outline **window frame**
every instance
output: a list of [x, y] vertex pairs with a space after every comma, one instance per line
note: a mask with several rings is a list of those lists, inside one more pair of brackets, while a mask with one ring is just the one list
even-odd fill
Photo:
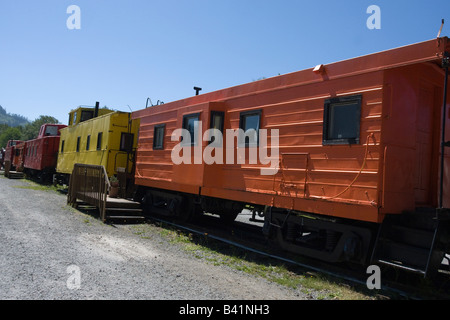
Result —
[[80, 119], [80, 123], [91, 119], [94, 118], [94, 110], [81, 110]]
[[256, 143], [250, 143], [250, 141], [247, 141], [246, 136], [240, 136], [238, 140], [239, 140], [238, 143], [239, 147], [259, 147], [259, 131], [261, 128], [262, 111], [263, 110], [259, 109], [258, 110], [254, 110], [246, 111], [240, 113], [239, 127], [244, 133], [244, 135], [246, 131], [245, 129], [245, 125], [246, 117], [254, 115], [257, 115], [259, 118], [258, 124], [258, 128], [256, 131]]
[[[223, 139], [224, 128], [225, 116], [225, 112], [212, 110], [210, 113], [210, 129], [217, 129], [215, 128], [214, 127], [214, 120], [216, 116], [222, 117], [221, 118], [218, 130], [221, 132], [222, 136], [222, 141], [219, 142], [220, 145], [222, 145]], [[215, 141], [211, 139], [216, 137], [210, 135], [208, 144], [210, 144], [214, 142]]]
[[98, 132], [97, 137], [97, 143], [96, 150], [98, 151], [102, 150], [102, 140], [103, 132]]
[[121, 137], [120, 141], [119, 150], [124, 152], [131, 153], [133, 149], [134, 139], [134, 134], [129, 132], [121, 132]]
[[89, 151], [90, 147], [90, 143], [91, 135], [88, 135], [86, 141], [86, 151]]
[[[154, 126], [153, 139], [153, 150], [164, 150], [165, 131], [166, 124], [159, 124]], [[156, 139], [156, 135], [159, 130], [161, 130], [162, 128], [162, 141], [161, 145], [158, 145], [157, 143], [158, 139]]]
[[[362, 95], [354, 95], [350, 96], [346, 96], [330, 98], [325, 100], [324, 105], [323, 128], [323, 134], [322, 141], [323, 145], [343, 145], [360, 144], [361, 113], [362, 99]], [[356, 125], [355, 129], [356, 137], [354, 138], [333, 138], [329, 137], [332, 122], [330, 118], [333, 107], [338, 104], [344, 104], [346, 103], [356, 103], [356, 108], [357, 106], [355, 117]]]
[[[187, 127], [188, 121], [191, 118], [197, 117], [197, 122], [201, 122], [200, 117], [201, 119], [201, 113], [199, 112], [197, 113], [195, 113], [183, 115], [183, 119], [182, 128], [189, 131]], [[181, 143], [182, 146], [196, 146], [198, 145], [197, 136], [194, 131], [194, 136], [191, 135], [191, 141], [188, 142], [183, 140]], [[201, 135], [201, 131], [200, 134], [200, 139], [202, 138]], [[203, 128], [200, 128], [200, 132], [201, 130]]]
[[77, 139], [76, 152], [80, 152], [81, 140], [81, 136], [78, 136]]

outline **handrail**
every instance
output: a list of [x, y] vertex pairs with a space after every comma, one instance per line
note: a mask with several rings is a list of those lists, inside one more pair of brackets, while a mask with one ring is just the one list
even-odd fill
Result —
[[75, 208], [77, 204], [77, 199], [81, 200], [99, 208], [101, 220], [105, 221], [106, 215], [105, 217], [107, 197], [108, 192], [111, 186], [104, 166], [97, 165], [75, 164], [70, 179], [67, 203]]

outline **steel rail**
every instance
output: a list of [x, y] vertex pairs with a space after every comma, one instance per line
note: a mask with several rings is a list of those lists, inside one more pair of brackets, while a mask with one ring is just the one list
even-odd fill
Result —
[[[267, 257], [301, 267], [305, 269], [348, 281], [360, 285], [367, 286], [367, 282], [354, 277], [322, 268], [303, 263], [277, 255], [271, 254], [258, 249], [253, 248], [235, 241], [211, 234], [210, 232], [206, 232], [199, 230], [177, 223], [157, 217], [151, 215], [148, 219], [169, 225], [173, 227], [197, 234], [218, 241], [225, 243], [229, 245]], [[404, 290], [398, 289], [388, 285], [382, 284], [380, 290], [382, 291], [394, 293], [412, 300], [422, 300], [422, 298], [412, 295]]]

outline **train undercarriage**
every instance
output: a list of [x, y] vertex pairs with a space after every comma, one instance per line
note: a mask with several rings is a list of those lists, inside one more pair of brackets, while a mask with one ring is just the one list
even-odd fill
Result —
[[50, 168], [45, 168], [42, 170], [37, 170], [28, 168], [24, 168], [23, 171], [25, 175], [31, 179], [40, 182], [38, 183], [43, 183], [47, 184], [52, 182], [53, 175], [55, 171], [53, 167], [48, 167]]
[[[267, 239], [274, 242], [285, 251], [332, 263], [349, 261], [361, 265], [380, 264], [402, 269], [427, 276], [436, 273], [446, 252], [450, 252], [450, 210], [418, 209], [414, 212], [400, 215], [388, 215], [381, 224], [344, 219], [265, 206], [253, 206], [249, 208], [265, 219], [261, 230]], [[146, 214], [156, 214], [188, 221], [194, 220], [204, 213], [209, 213], [220, 216], [221, 220], [228, 223], [232, 222], [247, 205], [246, 203], [155, 189], [141, 189], [137, 192]]]

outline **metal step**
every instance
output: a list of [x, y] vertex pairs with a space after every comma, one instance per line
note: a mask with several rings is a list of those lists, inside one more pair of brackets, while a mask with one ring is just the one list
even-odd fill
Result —
[[434, 235], [434, 231], [420, 229], [408, 227], [401, 225], [392, 225], [389, 230], [389, 234], [386, 236], [390, 239], [397, 242], [402, 243], [421, 248], [430, 248], [433, 240]]
[[385, 217], [379, 231], [372, 257], [373, 263], [379, 263], [421, 274], [426, 276], [430, 263], [435, 259], [434, 245], [436, 237], [438, 225], [435, 215], [418, 211], [419, 212]]
[[403, 264], [396, 262], [387, 261], [383, 260], [379, 260], [376, 262], [393, 267], [402, 269], [408, 271], [425, 275], [425, 271], [423, 270], [418, 269], [403, 265]]
[[418, 271], [425, 274], [427, 265], [430, 252], [430, 249], [421, 248], [401, 243], [389, 241], [390, 240], [383, 240], [383, 243], [379, 244], [380, 245], [379, 250], [379, 257], [376, 261], [383, 263], [393, 265], [400, 267], [404, 269], [408, 269]]
[[145, 219], [145, 217], [143, 216], [133, 216], [129, 215], [121, 216], [115, 215], [109, 216], [110, 215], [106, 216], [106, 220], [127, 220], [140, 221], [144, 221]]
[[130, 202], [127, 204], [121, 203], [117, 206], [106, 206], [106, 220], [119, 220], [130, 221], [130, 220], [135, 222], [140, 221], [144, 221], [146, 217], [142, 215], [143, 211], [139, 204]]
[[141, 209], [141, 205], [140, 203], [125, 199], [121, 198], [112, 198], [108, 196], [107, 198], [106, 207], [107, 209], [112, 208], [122, 208], [137, 209]]
[[126, 207], [106, 207], [106, 210], [109, 211], [122, 211], [126, 212], [128, 211], [132, 211], [136, 212], [137, 211], [141, 212], [144, 211], [140, 208]]
[[10, 171], [8, 175], [8, 178], [11, 179], [23, 179], [24, 177], [24, 173], [22, 172]]

